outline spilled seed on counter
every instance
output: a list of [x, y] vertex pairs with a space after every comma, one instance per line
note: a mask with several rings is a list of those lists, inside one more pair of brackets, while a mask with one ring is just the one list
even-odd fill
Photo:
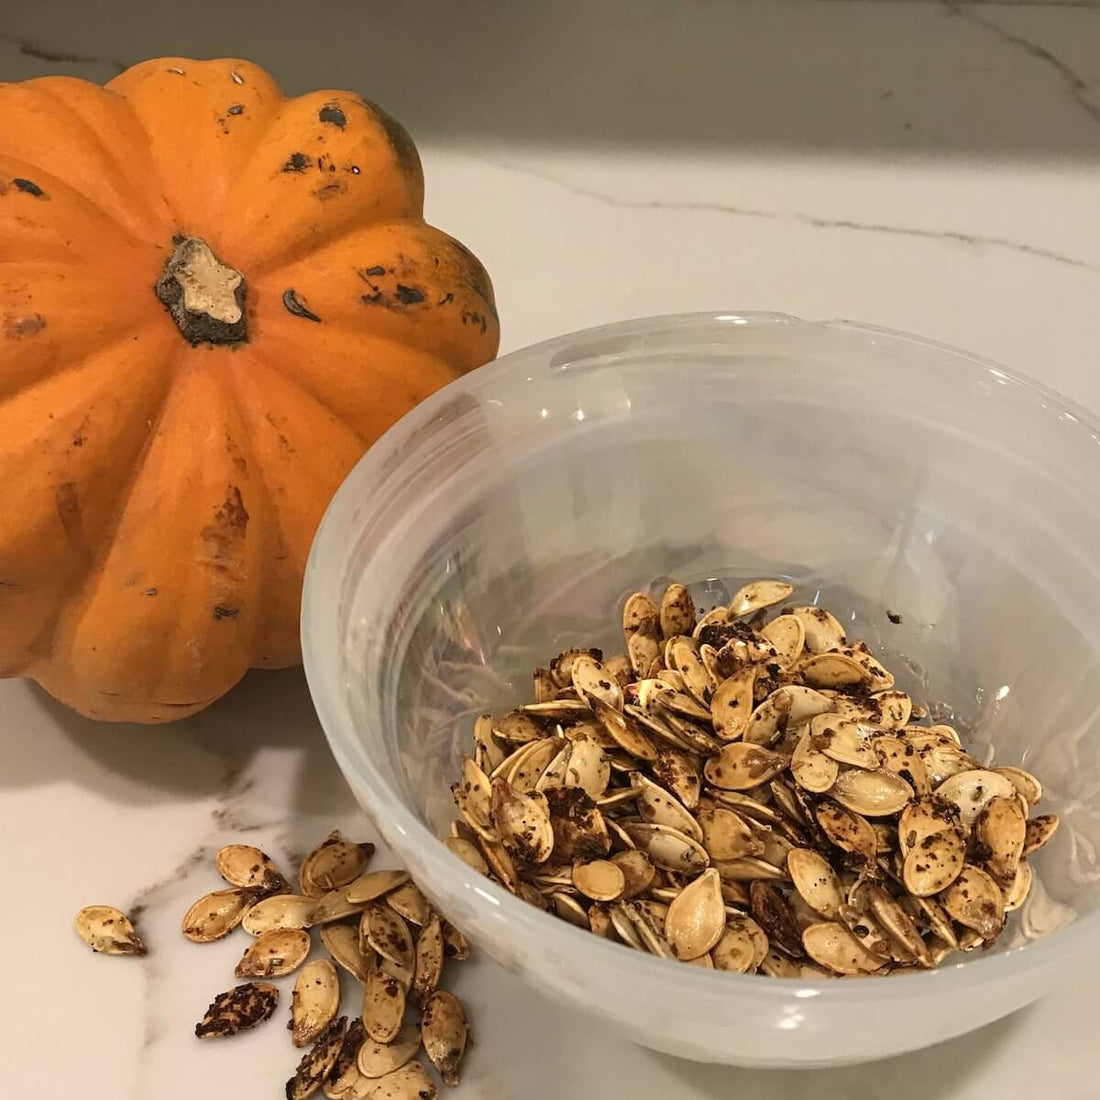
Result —
[[1028, 896], [1034, 876], [1026, 858], [1048, 841], [1059, 823], [1055, 815], [1030, 816], [1043, 791], [1038, 778], [1012, 764], [985, 767], [967, 753], [954, 727], [932, 723], [863, 642], [849, 639], [836, 615], [818, 606], [790, 606], [768, 615], [794, 593], [787, 581], [763, 579], [742, 586], [729, 604], [698, 616], [686, 586], [670, 583], [658, 604], [641, 591], [628, 596], [622, 612], [623, 653], [607, 657], [597, 648], [570, 648], [534, 672], [534, 700], [503, 715], [482, 714], [474, 723], [472, 748], [451, 791], [460, 814], [444, 842], [452, 853], [530, 904], [601, 937], [671, 960], [707, 968], [780, 977], [813, 978], [899, 974], [936, 967], [954, 952], [990, 947]]
[[[236, 965], [235, 977], [250, 979], [294, 978], [287, 1027], [293, 1046], [305, 1050], [284, 1089], [287, 1100], [305, 1100], [319, 1091], [332, 1100], [431, 1100], [439, 1093], [428, 1067], [433, 1067], [447, 1086], [457, 1086], [468, 1039], [466, 1009], [458, 997], [441, 986], [447, 960], [463, 961], [470, 956], [465, 937], [436, 910], [404, 869], [367, 869], [375, 850], [373, 843], [351, 843], [335, 830], [302, 861], [295, 878], [298, 894], [267, 853], [251, 845], [229, 844], [218, 852], [213, 866], [230, 887], [209, 891], [188, 908], [181, 921], [182, 934], [194, 943], [214, 943], [240, 928], [252, 937]], [[199, 1039], [227, 1038], [260, 1025], [273, 1016], [280, 1003], [280, 989], [266, 980], [248, 980], [216, 994], [194, 1031]], [[109, 906], [88, 906], [76, 914], [75, 931], [97, 953], [140, 955], [147, 950], [125, 914]], [[349, 1023], [339, 1015], [342, 983], [350, 978], [362, 986], [362, 1015]], [[327, 955], [312, 957], [315, 930]]]

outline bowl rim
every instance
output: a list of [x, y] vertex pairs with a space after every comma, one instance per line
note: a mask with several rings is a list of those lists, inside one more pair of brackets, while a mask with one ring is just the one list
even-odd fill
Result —
[[[336, 761], [356, 792], [361, 793], [376, 824], [399, 856], [402, 848], [413, 847], [429, 870], [431, 885], [442, 895], [461, 894], [484, 913], [507, 921], [513, 932], [545, 947], [548, 938], [568, 950], [582, 966], [623, 965], [626, 958], [641, 977], [674, 984], [687, 995], [709, 995], [722, 988], [711, 972], [693, 966], [669, 967], [667, 961], [591, 934], [538, 909], [467, 866], [407, 807], [366, 754], [345, 751], [355, 745], [354, 727], [337, 677], [336, 637], [328, 639], [332, 653], [326, 652], [325, 627], [333, 634], [322, 587], [335, 579], [322, 574], [318, 561], [327, 556], [341, 519], [364, 498], [364, 486], [386, 474], [393, 454], [404, 447], [456, 393], [482, 390], [507, 373], [520, 358], [563, 348], [583, 339], [707, 328], [715, 324], [759, 327], [796, 326], [850, 331], [874, 344], [886, 341], [925, 347], [949, 354], [972, 379], [992, 373], [998, 381], [1045, 401], [1100, 440], [1100, 420], [1089, 410], [1027, 375], [948, 344], [914, 334], [845, 319], [810, 321], [780, 312], [721, 310], [640, 317], [579, 330], [518, 348], [458, 378], [426, 399], [388, 429], [350, 471], [324, 512], [305, 569], [301, 619], [301, 636], [304, 670], [318, 716]], [[948, 994], [972, 985], [1019, 977], [1070, 959], [1073, 947], [1085, 949], [1100, 918], [1100, 911], [1081, 915], [1044, 938], [982, 958], [905, 974], [904, 982], [867, 982], [774, 978], [761, 974], [722, 973], [727, 992], [770, 1001], [812, 997], [825, 1005], [903, 999], [917, 992]]]

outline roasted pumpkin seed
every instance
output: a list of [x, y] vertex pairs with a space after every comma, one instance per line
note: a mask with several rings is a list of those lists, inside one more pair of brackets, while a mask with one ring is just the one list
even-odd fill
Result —
[[[193, 942], [200, 943], [212, 942], [227, 935], [238, 926], [256, 904], [257, 893], [253, 890], [236, 887], [217, 891], [205, 895], [193, 904], [184, 916], [181, 925], [184, 936]], [[266, 900], [270, 903], [267, 909], [282, 912], [288, 907], [284, 899], [295, 895], [279, 895]], [[311, 912], [314, 905], [313, 899], [302, 898], [306, 911]], [[298, 925], [271, 925], [268, 927], [305, 927], [305, 923]], [[246, 924], [246, 931], [259, 934]]]
[[937, 797], [951, 801], [958, 807], [962, 824], [971, 826], [989, 801], [995, 797], [1014, 798], [1016, 791], [1015, 785], [1004, 775], [984, 769], [973, 769], [953, 775], [936, 788]]
[[1004, 896], [994, 880], [979, 868], [969, 865], [963, 868], [952, 884], [943, 891], [939, 899], [947, 913], [958, 923], [976, 932], [987, 941], [999, 933], [1004, 922], [1005, 908]]
[[360, 1051], [366, 1038], [365, 1030], [360, 1019], [356, 1018], [347, 1027], [336, 1059], [327, 1078], [322, 1085], [322, 1091], [329, 1100], [334, 1100], [358, 1085], [363, 1075], [359, 1071], [357, 1063]]
[[729, 612], [732, 617], [738, 618], [748, 616], [761, 609], [770, 607], [788, 598], [793, 593], [793, 586], [786, 581], [772, 580], [758, 580], [743, 585], [735, 594], [729, 606]]
[[345, 897], [352, 904], [363, 905], [381, 897], [409, 881], [408, 872], [397, 870], [379, 870], [364, 874], [344, 888]]
[[335, 830], [312, 852], [305, 858], [300, 872], [303, 880], [325, 891], [330, 891], [349, 884], [359, 876], [365, 863], [365, 854], [360, 845], [345, 840], [339, 830]]
[[489, 871], [488, 865], [485, 861], [476, 845], [465, 839], [453, 837], [447, 837], [442, 841], [450, 851], [461, 859], [472, 869], [484, 875], [488, 875]]
[[294, 1046], [301, 1047], [310, 1044], [335, 1017], [340, 1002], [340, 989], [338, 973], [332, 962], [326, 959], [316, 959], [305, 966], [299, 974], [294, 987], [291, 1010], [291, 1029]]
[[915, 796], [912, 786], [899, 776], [884, 769], [865, 770], [853, 769], [841, 773], [829, 793], [838, 802], [847, 809], [867, 817], [880, 817], [898, 813]]
[[415, 953], [415, 967], [411, 990], [415, 999], [420, 1002], [434, 991], [438, 985], [442, 972], [444, 957], [444, 949], [441, 920], [437, 913], [432, 912], [424, 923], [417, 938]]
[[286, 1093], [287, 1100], [304, 1100], [317, 1091], [334, 1068], [343, 1045], [347, 1017], [339, 1017], [328, 1024], [318, 1036], [311, 1050], [301, 1059], [293, 1077], [287, 1082]]
[[835, 922], [820, 922], [805, 929], [802, 935], [802, 940], [806, 953], [816, 962], [832, 972], [846, 974], [872, 973], [886, 965], [887, 960], [872, 953], [842, 924]]
[[248, 947], [235, 969], [235, 976], [239, 978], [268, 977], [282, 977], [291, 973], [304, 962], [311, 949], [311, 939], [309, 933], [300, 929], [277, 929], [264, 932]]
[[690, 961], [708, 953], [720, 940], [725, 929], [725, 911], [718, 872], [711, 868], [687, 885], [672, 902], [665, 919], [664, 934], [675, 956], [682, 961]]
[[997, 796], [987, 802], [975, 821], [975, 835], [988, 851], [985, 861], [985, 868], [998, 883], [1009, 884], [1014, 882], [1024, 846], [1026, 835], [1026, 816], [1017, 798], [1008, 798]]
[[437, 990], [427, 1001], [423, 1007], [421, 1021], [421, 1036], [425, 1051], [447, 1085], [457, 1086], [459, 1082], [459, 1069], [467, 1045], [468, 1027], [464, 1009], [460, 1001], [453, 993]]
[[581, 893], [592, 900], [606, 902], [616, 900], [623, 895], [626, 884], [625, 873], [616, 863], [606, 860], [596, 860], [591, 862], [575, 864], [573, 870], [573, 883]]
[[683, 584], [671, 583], [664, 591], [660, 605], [659, 618], [662, 635], [666, 638], [690, 634], [695, 624], [695, 607], [689, 592]]
[[195, 1036], [201, 1039], [226, 1037], [253, 1027], [269, 1018], [277, 1007], [279, 992], [275, 986], [261, 982], [249, 982], [217, 995], [207, 1010], [202, 1020], [195, 1028]]
[[119, 910], [109, 906], [94, 905], [82, 908], [76, 915], [74, 923], [77, 933], [94, 952], [112, 955], [132, 955], [141, 956], [147, 953], [146, 945], [137, 934], [129, 918]]
[[1059, 820], [1056, 815], [1049, 814], [1037, 816], [1028, 820], [1025, 831], [1025, 842], [1023, 850], [1023, 856], [1030, 855], [1044, 846], [1050, 839], [1058, 828]]
[[707, 760], [704, 766], [704, 775], [707, 781], [719, 789], [745, 791], [761, 785], [778, 775], [787, 767], [788, 757], [759, 745], [742, 742], [734, 742], [727, 745], [715, 756]]
[[257, 888], [266, 893], [276, 893], [289, 892], [289, 884], [269, 856], [260, 849], [250, 845], [232, 844], [220, 849], [216, 857], [216, 867], [223, 879], [232, 886], [247, 888]]
[[406, 991], [403, 982], [379, 968], [372, 968], [368, 973], [364, 991], [361, 1016], [368, 1038], [379, 1043], [390, 1043], [398, 1036], [404, 1016], [406, 1004]]
[[384, 958], [391, 960], [410, 972], [415, 968], [415, 952], [409, 928], [405, 921], [383, 903], [374, 902], [365, 909], [362, 916], [361, 935], [365, 937], [371, 948]]
[[318, 900], [303, 895], [283, 894], [265, 898], [246, 910], [240, 922], [245, 931], [254, 936], [258, 936], [267, 931], [279, 929], [302, 929], [311, 927], [313, 915]]
[[365, 1036], [359, 1049], [357, 1063], [359, 1072], [367, 1079], [376, 1080], [396, 1071], [409, 1062], [415, 1057], [421, 1045], [420, 1026], [410, 1026], [402, 1028], [389, 1043], [382, 1043]]
[[839, 881], [829, 862], [818, 852], [802, 848], [793, 848], [787, 855], [787, 866], [793, 885], [804, 902], [815, 912], [828, 920], [837, 920], [842, 897]]
[[367, 971], [374, 961], [373, 950], [369, 958], [365, 957], [360, 948], [360, 938], [357, 926], [344, 923], [333, 923], [322, 927], [319, 932], [322, 943], [336, 963], [361, 982], [365, 981]]

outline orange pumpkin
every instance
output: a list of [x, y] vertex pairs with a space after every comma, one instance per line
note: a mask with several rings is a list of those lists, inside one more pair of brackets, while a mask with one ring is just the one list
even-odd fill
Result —
[[312, 535], [335, 488], [370, 443], [412, 406], [456, 376], [492, 358], [499, 342], [492, 287], [481, 265], [462, 245], [423, 221], [423, 179], [415, 146], [401, 126], [360, 95], [329, 90], [287, 99], [269, 75], [248, 61], [170, 59], [140, 63], [103, 87], [60, 76], [0, 86], [0, 621], [0, 674], [30, 676], [70, 707], [95, 718], [161, 723], [198, 711], [228, 690], [248, 669], [297, 663], [300, 587]]

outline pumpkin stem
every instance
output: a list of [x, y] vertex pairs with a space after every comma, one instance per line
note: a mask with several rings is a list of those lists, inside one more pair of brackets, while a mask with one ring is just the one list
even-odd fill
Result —
[[208, 244], [199, 237], [184, 238], [178, 237], [173, 239], [176, 246], [165, 264], [162, 276], [155, 285], [156, 295], [168, 310], [184, 338], [194, 346], [203, 343], [221, 345], [248, 342], [247, 325], [243, 307], [246, 288], [241, 272], [221, 263]]

